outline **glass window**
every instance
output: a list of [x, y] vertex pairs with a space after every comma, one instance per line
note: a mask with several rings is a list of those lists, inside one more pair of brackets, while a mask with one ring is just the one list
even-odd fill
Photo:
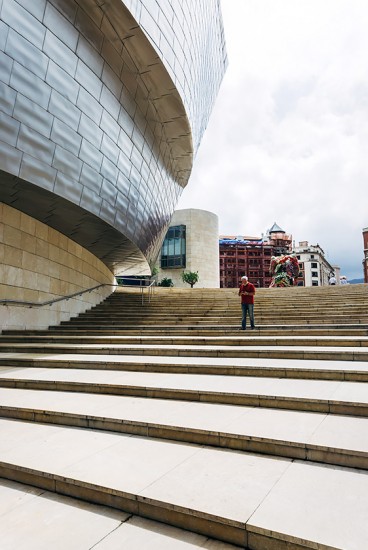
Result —
[[316, 269], [317, 269], [318, 265], [316, 262], [312, 262], [311, 264], [311, 268]]
[[184, 225], [170, 227], [168, 230], [163, 243], [161, 251], [161, 268], [186, 268], [186, 226]]
[[318, 277], [318, 272], [312, 271], [311, 276], [314, 277]]

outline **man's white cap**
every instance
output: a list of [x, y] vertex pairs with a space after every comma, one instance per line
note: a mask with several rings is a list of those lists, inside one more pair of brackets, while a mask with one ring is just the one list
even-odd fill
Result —
[[248, 280], [248, 277], [246, 276], [242, 276], [241, 279], [244, 280], [242, 279], [247, 280]]

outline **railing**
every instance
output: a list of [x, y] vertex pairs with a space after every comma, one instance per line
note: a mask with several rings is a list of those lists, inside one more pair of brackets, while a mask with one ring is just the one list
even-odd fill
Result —
[[[157, 282], [156, 278], [151, 279], [143, 278], [137, 278], [131, 279], [127, 278], [130, 282], [130, 284], [119, 283], [118, 287], [130, 287], [139, 286], [141, 295], [141, 302], [144, 306], [144, 293], [147, 289], [148, 301], [149, 304], [154, 291], [154, 288]], [[117, 277], [118, 280], [121, 277]]]
[[15, 300], [0, 300], [0, 305], [24, 306], [31, 308], [36, 307], [42, 307], [56, 303], [61, 301], [70, 299], [93, 291], [104, 286], [108, 286], [117, 287], [117, 284], [109, 283], [103, 283], [105, 284], [100, 284], [85, 290], [81, 291], [65, 296], [43, 302], [35, 302]]

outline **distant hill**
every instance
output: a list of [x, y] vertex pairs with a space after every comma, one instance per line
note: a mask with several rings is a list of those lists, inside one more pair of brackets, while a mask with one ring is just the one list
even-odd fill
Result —
[[348, 282], [351, 284], [357, 284], [364, 283], [364, 279], [362, 278], [358, 278], [360, 279], [353, 279]]

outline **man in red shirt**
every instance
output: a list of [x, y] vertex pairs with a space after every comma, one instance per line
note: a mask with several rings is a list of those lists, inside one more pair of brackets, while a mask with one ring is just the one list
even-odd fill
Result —
[[255, 329], [254, 320], [254, 304], [255, 286], [249, 282], [247, 276], [243, 276], [241, 279], [241, 284], [239, 290], [239, 296], [241, 296], [242, 316], [242, 330], [246, 330], [246, 317], [248, 313], [250, 319], [251, 329]]

